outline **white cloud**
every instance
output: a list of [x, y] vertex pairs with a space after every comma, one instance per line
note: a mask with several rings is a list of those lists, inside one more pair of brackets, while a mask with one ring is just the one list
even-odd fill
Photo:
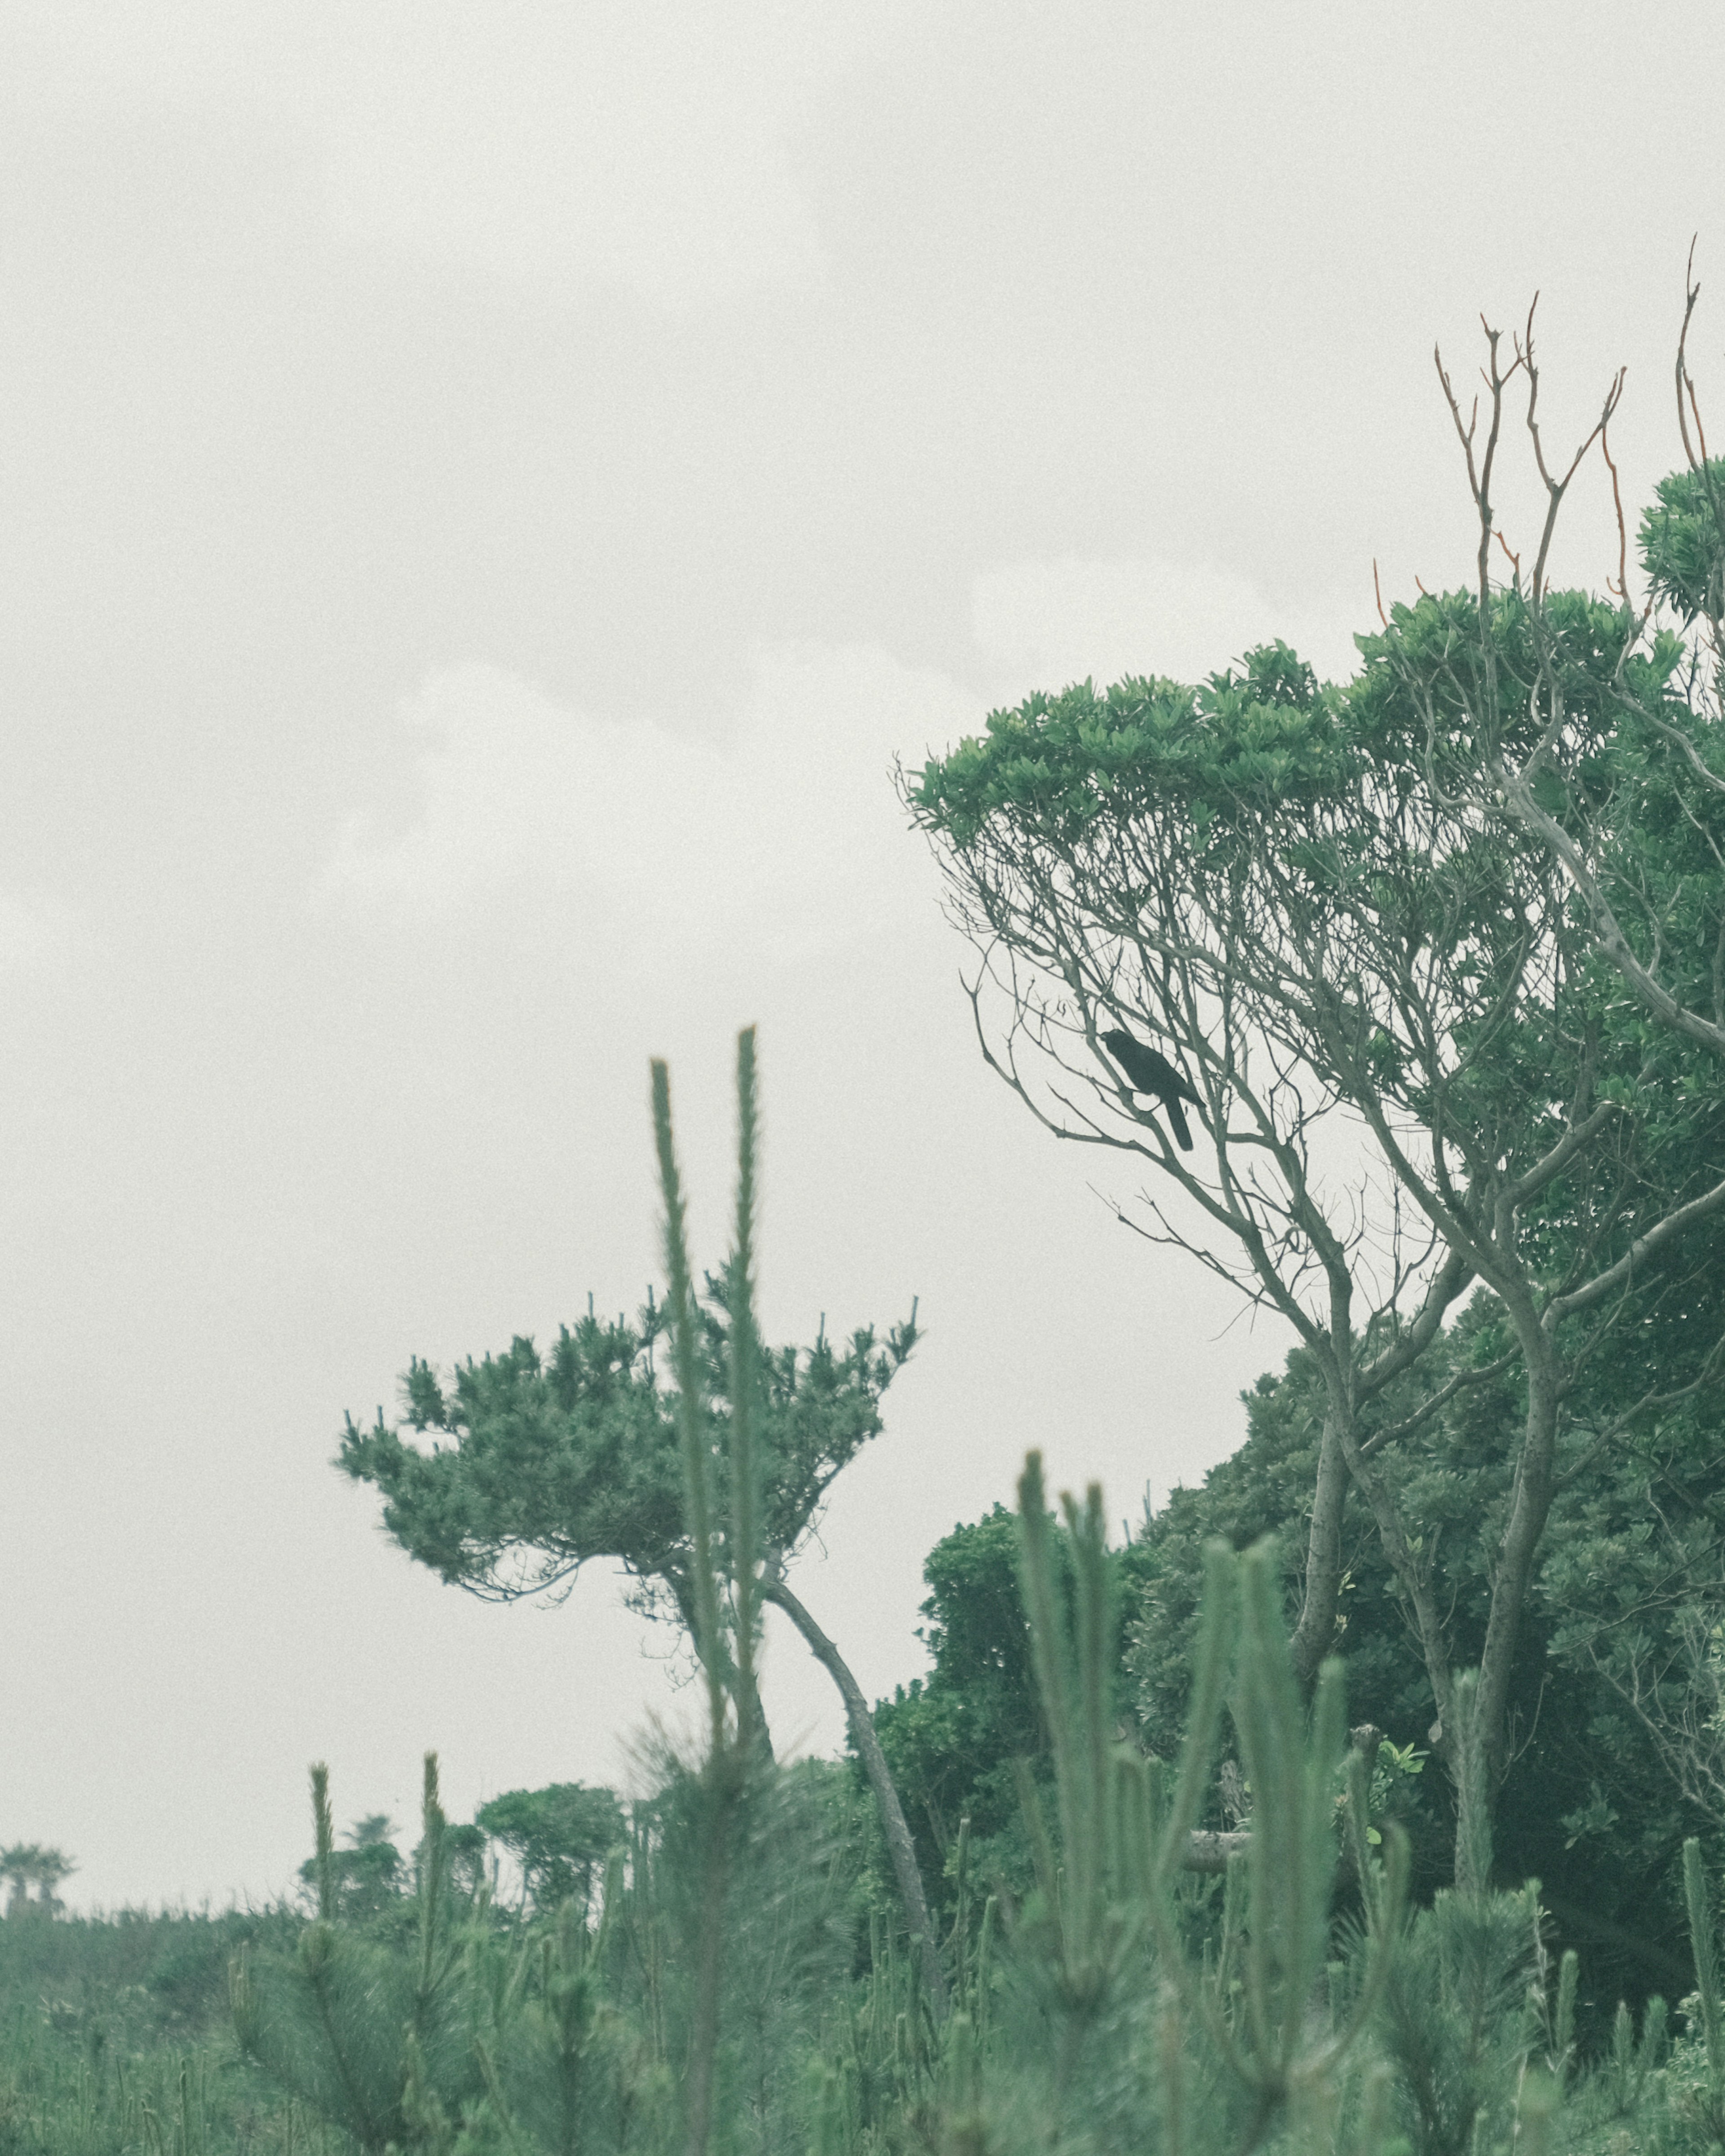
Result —
[[1271, 605], [1253, 583], [1229, 572], [1158, 558], [1067, 559], [1012, 564], [978, 576], [973, 588], [973, 634], [1001, 694], [1015, 700], [1035, 688], [1055, 690], [1090, 676], [1100, 685], [1130, 675], [1160, 675], [1195, 683], [1250, 649], [1281, 636], [1332, 679], [1352, 673], [1355, 658], [1348, 627], [1338, 621], [1300, 618]]
[[39, 96], [203, 107], [230, 121], [238, 110], [290, 130], [307, 145], [328, 215], [349, 235], [434, 258], [470, 259], [554, 295], [618, 285], [670, 307], [819, 268], [815, 230], [790, 167], [791, 134], [827, 83], [851, 68], [887, 34], [879, 12], [821, 0], [762, 0], [724, 8], [597, 0], [575, 7], [501, 0], [479, 8], [453, 0], [305, 0], [289, 9], [268, 0], [177, 0], [141, 10], [128, 0], [55, 0], [15, 17], [3, 47]]
[[[895, 755], [911, 767], [979, 726], [985, 703], [941, 674], [906, 666], [877, 647], [798, 644], [758, 647], [746, 691], [723, 719], [724, 738], [695, 736], [563, 705], [509, 670], [475, 662], [435, 670], [401, 706], [415, 807], [403, 825], [362, 808], [342, 829], [318, 890], [321, 903], [442, 916], [516, 886], [552, 887], [574, 896], [614, 937], [679, 940], [702, 949], [741, 932], [787, 956], [837, 948], [928, 900], [927, 855], [911, 836], [888, 777]], [[1153, 561], [1072, 561], [1017, 564], [975, 579], [973, 626], [996, 701], [1091, 675], [1100, 682], [1146, 670], [1196, 680], [1256, 642], [1281, 633], [1322, 668], [1346, 664], [1347, 640], [1330, 624], [1277, 618], [1246, 581]]]
[[895, 753], [919, 763], [925, 744], [942, 744], [978, 723], [978, 702], [942, 676], [908, 668], [870, 647], [801, 644], [762, 647], [724, 742], [568, 709], [506, 670], [474, 663], [434, 671], [401, 709], [411, 737], [417, 809], [406, 828], [391, 832], [362, 811], [343, 830], [320, 887], [321, 900], [442, 914], [526, 881], [574, 892], [624, 932], [660, 935], [668, 928], [699, 944], [746, 930], [787, 955], [840, 945], [927, 898], [926, 853], [909, 835], [889, 778]]

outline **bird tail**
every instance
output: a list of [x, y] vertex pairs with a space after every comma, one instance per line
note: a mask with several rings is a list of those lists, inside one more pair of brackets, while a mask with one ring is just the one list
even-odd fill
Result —
[[1170, 1096], [1165, 1096], [1162, 1102], [1178, 1145], [1182, 1151], [1191, 1152], [1194, 1142], [1189, 1125], [1178, 1100]]

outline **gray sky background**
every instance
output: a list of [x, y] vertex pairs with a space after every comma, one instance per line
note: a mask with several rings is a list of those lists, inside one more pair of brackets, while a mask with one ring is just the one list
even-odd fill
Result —
[[[932, 871], [887, 778], [1034, 687], [1146, 670], [1195, 676], [1275, 634], [1339, 673], [1373, 599], [1466, 575], [1471, 513], [1430, 350], [1471, 372], [1480, 310], [1517, 322], [1538, 286], [1552, 439], [1585, 433], [1614, 367], [1631, 369], [1615, 443], [1632, 505], [1677, 458], [1669, 373], [1690, 234], [1705, 281], [1725, 286], [1725, 43], [1712, 5], [1303, 6], [732, 5], [13, 0], [0, 32], [0, 632], [3, 1397], [0, 1397], [0, 1836], [60, 1844], [82, 1906], [277, 1892], [307, 1846], [306, 1762], [330, 1761], [338, 1817], [412, 1812], [421, 1750], [439, 1746], [455, 1815], [509, 1786], [624, 1776], [649, 1717], [683, 1712], [664, 1650], [595, 1575], [560, 1612], [484, 1608], [409, 1568], [329, 1461], [344, 1412], [388, 1403], [411, 1353], [445, 1362], [639, 1299], [658, 1270], [645, 1091], [649, 1055], [670, 1057], [701, 1257], [721, 1255], [735, 1028], [759, 1023], [768, 1127], [763, 1292], [776, 1338], [922, 1311], [929, 1333], [797, 1584], [875, 1694], [917, 1672], [921, 1558], [937, 1536], [1009, 1495], [1025, 1447], [1043, 1445], [1058, 1482], [1102, 1476], [1116, 1514], [1200, 1473], [1239, 1439], [1239, 1391], [1286, 1348], [1188, 1265], [1132, 1238], [979, 1065]], [[837, 1748], [837, 1702], [793, 1640], [773, 1640], [768, 1698], [780, 1742]], [[1617, 553], [1602, 471], [1579, 481], [1556, 573], [1599, 585]], [[1725, 431], [1725, 295], [1707, 294], [1692, 352]], [[1522, 481], [1504, 507], [1512, 541], [1534, 520]]]

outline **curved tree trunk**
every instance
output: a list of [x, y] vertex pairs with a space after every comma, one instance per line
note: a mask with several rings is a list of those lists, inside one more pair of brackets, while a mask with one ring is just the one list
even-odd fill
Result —
[[924, 1988], [937, 2020], [944, 2020], [947, 2009], [947, 1989], [912, 1841], [895, 1785], [860, 1688], [835, 1645], [783, 1581], [768, 1578], [762, 1582], [762, 1598], [783, 1610], [834, 1681], [845, 1704], [854, 1741], [875, 1795], [910, 1931], [918, 1953]]
[[[668, 1569], [659, 1575], [670, 1590], [676, 1604], [679, 1621], [688, 1640], [691, 1645], [700, 1637], [693, 1600], [685, 1578]], [[752, 1671], [748, 1677], [751, 1715], [756, 1735], [757, 1748], [762, 1762], [768, 1765], [776, 1764], [776, 1757], [757, 1681]], [[732, 1663], [726, 1681], [741, 1676]]]

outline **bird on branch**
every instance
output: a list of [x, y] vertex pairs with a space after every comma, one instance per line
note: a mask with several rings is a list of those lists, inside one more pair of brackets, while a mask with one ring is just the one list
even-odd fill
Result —
[[1180, 1103], [1183, 1100], [1201, 1106], [1200, 1099], [1181, 1073], [1158, 1052], [1118, 1027], [1102, 1034], [1102, 1044], [1123, 1070], [1132, 1091], [1154, 1096], [1166, 1113], [1176, 1142], [1183, 1151], [1193, 1150], [1193, 1139], [1189, 1126]]

